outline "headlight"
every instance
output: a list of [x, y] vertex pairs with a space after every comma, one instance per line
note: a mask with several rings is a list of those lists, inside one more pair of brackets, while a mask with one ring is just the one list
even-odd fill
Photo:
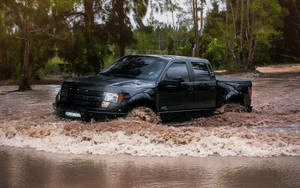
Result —
[[115, 93], [104, 92], [104, 101], [108, 102], [117, 103], [118, 103], [118, 95], [119, 94]]

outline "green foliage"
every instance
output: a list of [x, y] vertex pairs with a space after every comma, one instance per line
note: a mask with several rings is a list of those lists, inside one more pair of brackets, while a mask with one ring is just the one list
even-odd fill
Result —
[[65, 62], [57, 56], [56, 56], [54, 57], [48, 61], [45, 65], [44, 72], [45, 75], [57, 75], [62, 73], [64, 65], [68, 62]]
[[[144, 2], [140, 0], [133, 3], [134, 6], [132, 7], [132, 2], [129, 0], [111, 0], [110, 2], [110, 6], [107, 11], [109, 12], [108, 18], [106, 24], [106, 29], [111, 32], [110, 33], [109, 35], [110, 39], [113, 43], [114, 44], [118, 46], [120, 56], [124, 56], [125, 54], [125, 48], [132, 43], [135, 42], [134, 39], [133, 35], [131, 22], [129, 17], [132, 10], [133, 9], [136, 15], [140, 17], [140, 16], [144, 16], [146, 13], [145, 7], [142, 7], [146, 5], [145, 4]], [[141, 21], [136, 22], [140, 25], [142, 25]]]
[[51, 10], [50, 1], [46, 0], [34, 0], [30, 1], [26, 0], [12, 0], [10, 1], [4, 1], [0, 3], [1, 11], [1, 26], [4, 30], [0, 29], [1, 37], [5, 35], [5, 39], [1, 40], [1, 44], [0, 48], [4, 48], [1, 57], [1, 70], [6, 70], [7, 73], [2, 77], [6, 79], [13, 77], [19, 81], [19, 89], [24, 90], [30, 89], [30, 81], [32, 77], [37, 78], [41, 76], [41, 69], [44, 65], [53, 55], [53, 50], [54, 42], [48, 38], [53, 33], [53, 20], [49, 13]]
[[[242, 12], [240, 1], [237, 5], [236, 1], [228, 0], [228, 7], [224, 10], [220, 10], [216, 0], [213, 4], [213, 9], [208, 12], [206, 19], [206, 23], [204, 31], [204, 34], [217, 39], [217, 41], [213, 39], [205, 51], [205, 57], [209, 58], [212, 61], [218, 61], [230, 68], [246, 69], [259, 64], [266, 64], [271, 63], [276, 56], [276, 52], [274, 47], [280, 40], [282, 33], [279, 29], [282, 24], [282, 18], [284, 12], [277, 0], [267, 0], [263, 1], [257, 0], [250, 1], [249, 6], [244, 0], [244, 8]], [[228, 23], [226, 26], [226, 13], [228, 16]], [[243, 18], [243, 27], [241, 27], [241, 18]], [[226, 53], [226, 46], [227, 48], [227, 56]], [[233, 8], [231, 10], [231, 3]], [[241, 29], [243, 29], [241, 34]]]
[[97, 73], [104, 65], [104, 61], [106, 57], [107, 57], [109, 53], [108, 46], [102, 43], [101, 45], [100, 36], [95, 36], [92, 41], [88, 41], [88, 40], [85, 34], [85, 29], [83, 26], [79, 26], [74, 29], [73, 33], [71, 32], [68, 33], [68, 39], [63, 41], [59, 41], [57, 44], [58, 50], [58, 55], [65, 61], [70, 63], [70, 66], [65, 67], [68, 72], [73, 72], [79, 75], [89, 74], [93, 73]]
[[189, 41], [187, 41], [184, 46], [180, 46], [179, 49], [180, 55], [185, 56], [192, 56], [192, 50], [193, 44]]
[[[16, 72], [17, 67], [18, 67], [22, 60], [21, 52], [22, 50], [22, 45], [21, 41], [13, 39], [14, 35], [11, 34], [11, 27], [7, 26], [12, 24], [11, 23], [9, 19], [8, 21], [5, 16], [5, 12], [0, 9], [0, 80], [3, 79], [8, 79], [12, 77]], [[0, 7], [1, 9], [1, 4]]]
[[141, 32], [136, 32], [136, 36], [135, 36], [137, 43], [135, 46], [136, 50], [136, 52], [141, 54], [146, 53], [144, 54], [150, 53], [154, 50], [156, 49], [156, 45], [157, 41], [152, 39], [155, 39], [155, 33], [153, 32], [149, 32], [139, 31]]
[[[6, 79], [13, 78], [22, 82], [24, 54], [24, 24], [26, 20], [30, 21], [30, 39], [29, 75], [35, 79], [39, 79], [50, 74], [60, 74], [61, 71], [83, 75], [97, 72], [108, 65], [114, 60], [122, 55], [134, 53], [147, 54], [176, 54], [191, 57], [194, 46], [194, 32], [190, 24], [191, 18], [187, 17], [188, 13], [178, 6], [178, 1], [174, 0], [160, 1], [138, 0], [111, 0], [107, 1], [87, 0], [10, 0], [0, 2], [0, 79]], [[248, 69], [257, 65], [274, 64], [274, 62], [300, 62], [300, 1], [290, 0], [251, 0], [249, 5], [244, 1], [244, 12], [241, 11], [241, 1], [222, 1], [213, 0], [212, 8], [208, 10], [205, 20], [204, 33], [199, 36], [199, 51], [200, 57], [209, 59], [215, 68], [238, 69]], [[177, 18], [177, 22], [168, 25], [154, 19], [153, 12], [165, 12], [167, 11]], [[150, 7], [151, 17], [148, 25], [144, 25], [143, 20]], [[243, 32], [240, 36], [241, 22], [243, 17]], [[226, 7], [226, 2], [232, 3], [234, 13], [230, 6]], [[253, 58], [249, 64], [251, 54], [253, 48]], [[131, 16], [135, 22], [133, 25], [130, 20]], [[227, 16], [228, 25], [226, 25], [226, 12]], [[233, 12], [235, 19], [233, 23]]]
[[224, 46], [217, 38], [213, 38], [209, 44], [208, 45], [206, 50], [204, 54], [203, 54], [205, 58], [210, 60], [210, 61], [214, 66], [218, 67], [225, 64], [226, 59]]
[[280, 31], [282, 31], [282, 39], [283, 40], [277, 41], [275, 50], [277, 54], [276, 58], [278, 62], [278, 60], [284, 61], [288, 61], [297, 62], [297, 58], [299, 63], [300, 53], [300, 11], [299, 9], [300, 5], [300, 1], [298, 0], [279, 0], [280, 5], [282, 8], [284, 13], [282, 21], [283, 23], [281, 27], [280, 26]]
[[21, 80], [22, 70], [22, 63], [18, 63], [15, 68], [15, 70], [11, 77], [15, 80], [19, 80], [20, 81]]

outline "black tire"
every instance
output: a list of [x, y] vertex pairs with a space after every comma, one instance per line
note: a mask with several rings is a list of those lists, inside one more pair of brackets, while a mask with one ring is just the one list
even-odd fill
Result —
[[145, 107], [135, 107], [127, 114], [126, 119], [132, 119], [140, 121], [145, 121], [150, 123], [159, 124], [161, 122], [160, 118], [151, 108]]
[[88, 114], [82, 114], [81, 120], [84, 122], [91, 122], [92, 117]]
[[57, 109], [54, 109], [54, 113], [57, 117], [62, 118], [64, 118], [65, 114], [65, 111]]
[[252, 112], [251, 99], [249, 93], [248, 92], [244, 94], [243, 97], [243, 104], [245, 107], [247, 112]]

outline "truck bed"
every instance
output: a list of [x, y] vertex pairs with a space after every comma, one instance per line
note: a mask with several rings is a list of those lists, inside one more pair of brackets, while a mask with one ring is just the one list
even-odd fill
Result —
[[252, 87], [252, 82], [249, 80], [236, 78], [220, 77], [216, 77], [217, 82], [221, 82], [226, 84], [235, 85], [237, 84], [238, 85], [241, 87]]

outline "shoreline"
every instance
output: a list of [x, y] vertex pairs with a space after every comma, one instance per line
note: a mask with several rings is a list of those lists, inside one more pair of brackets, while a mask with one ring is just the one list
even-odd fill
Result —
[[[253, 74], [257, 74], [263, 76], [275, 75], [282, 74], [292, 74], [299, 73], [300, 75], [300, 64], [280, 64], [278, 65], [273, 65], [257, 67], [255, 70], [256, 71], [248, 72], [236, 71], [216, 70], [215, 73], [218, 76], [240, 75], [246, 74], [250, 75]], [[44, 78], [46, 79], [37, 80], [33, 80], [31, 84], [34, 85], [60, 85], [63, 81], [63, 79], [54, 79]], [[11, 86], [18, 85], [16, 81], [0, 80], [0, 86]]]

